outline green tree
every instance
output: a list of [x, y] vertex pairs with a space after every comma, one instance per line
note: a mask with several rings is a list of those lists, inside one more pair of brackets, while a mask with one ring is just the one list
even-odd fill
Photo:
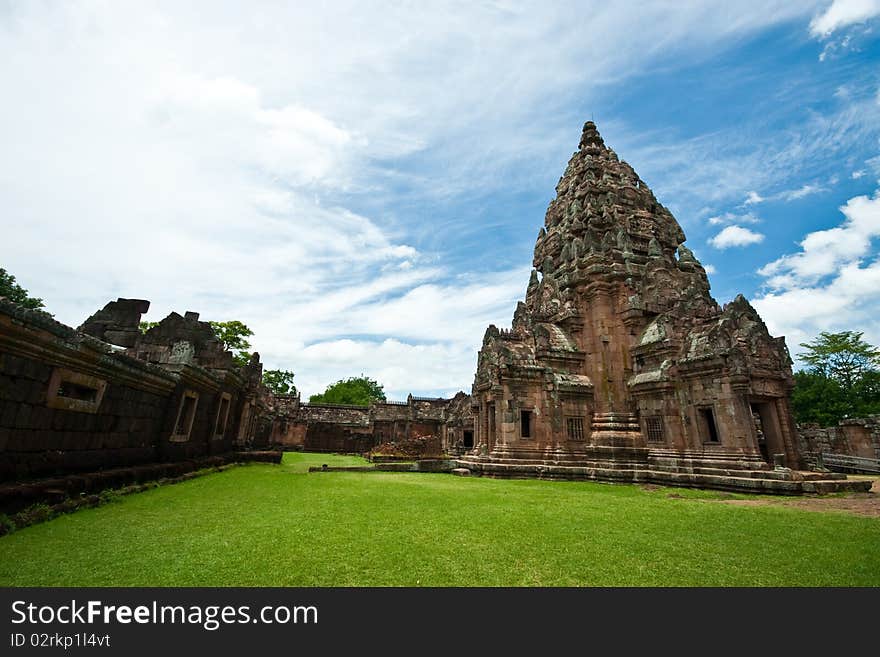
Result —
[[254, 335], [252, 330], [243, 323], [237, 320], [231, 320], [223, 322], [213, 321], [209, 322], [215, 334], [223, 346], [225, 350], [233, 352], [233, 358], [235, 363], [240, 366], [247, 365], [251, 355], [249, 351], [252, 344], [246, 339]]
[[813, 342], [799, 344], [808, 351], [799, 355], [800, 359], [810, 366], [811, 371], [835, 380], [847, 391], [851, 391], [864, 374], [880, 366], [880, 350], [862, 340], [863, 332], [845, 331], [837, 333], [822, 332]]
[[880, 414], [880, 371], [876, 370], [870, 370], [863, 374], [853, 387], [852, 392], [852, 399], [854, 400], [852, 416], [857, 417], [864, 417], [868, 415]]
[[375, 401], [382, 401], [386, 399], [383, 386], [376, 381], [363, 375], [338, 381], [328, 387], [323, 393], [310, 396], [309, 403], [322, 403], [343, 404], [363, 406], [368, 406]]
[[847, 415], [849, 408], [844, 390], [837, 381], [818, 373], [803, 371], [799, 371], [794, 373], [795, 385], [791, 395], [792, 411], [797, 423], [816, 423], [822, 426], [831, 426]]
[[266, 386], [276, 394], [283, 395], [295, 395], [298, 391], [293, 383], [294, 375], [292, 371], [277, 369], [271, 370], [264, 370], [262, 382]]
[[847, 417], [857, 417], [880, 413], [880, 351], [862, 339], [863, 333], [851, 331], [835, 333], [823, 332], [812, 342], [800, 344], [808, 351], [798, 355], [809, 366], [808, 370], [794, 373], [795, 387], [792, 393], [792, 410], [797, 422], [814, 422], [824, 426], [830, 426]]
[[0, 267], [0, 297], [4, 297], [12, 302], [30, 309], [42, 309], [45, 307], [42, 299], [29, 296], [28, 291], [16, 283], [16, 278], [4, 269]]
[[146, 321], [141, 321], [139, 324], [139, 329], [143, 335], [149, 330], [154, 327], [158, 325], [158, 322]]

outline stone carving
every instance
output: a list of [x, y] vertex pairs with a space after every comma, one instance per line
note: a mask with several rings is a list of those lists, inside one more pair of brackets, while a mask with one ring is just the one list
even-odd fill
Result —
[[191, 342], [185, 341], [174, 342], [169, 359], [169, 363], [176, 364], [192, 364], [194, 361], [195, 350]]
[[696, 258], [691, 250], [683, 244], [678, 245], [678, 255], [679, 263], [699, 264]]
[[632, 244], [629, 235], [625, 229], [622, 227], [618, 230], [617, 237], [617, 247], [626, 255], [632, 254]]

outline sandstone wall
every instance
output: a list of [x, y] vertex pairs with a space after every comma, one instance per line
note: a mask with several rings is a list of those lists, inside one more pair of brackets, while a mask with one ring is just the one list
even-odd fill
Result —
[[[0, 481], [20, 480], [156, 462], [180, 461], [230, 452], [234, 447], [248, 444], [253, 438], [260, 407], [248, 371], [208, 370], [199, 363], [197, 351], [183, 349], [189, 342], [172, 340], [175, 357], [161, 366], [133, 357], [139, 340], [104, 317], [100, 335], [122, 335], [131, 347], [115, 346], [53, 320], [46, 312], [25, 309], [0, 298]], [[119, 300], [137, 302], [139, 308], [150, 303], [137, 300]], [[94, 317], [86, 323], [96, 332]], [[139, 315], [127, 322], [136, 326]]]
[[804, 424], [798, 425], [798, 434], [801, 451], [815, 453], [821, 452], [876, 459], [880, 459], [880, 415], [874, 415], [867, 418], [849, 419], [841, 421], [838, 426], [822, 428], [815, 424]]
[[[460, 398], [470, 400], [467, 395], [461, 393], [454, 400], [417, 398], [410, 396], [406, 402], [378, 402], [368, 407], [322, 404], [299, 404], [287, 399], [274, 407], [275, 416], [271, 431], [271, 443], [282, 447], [302, 449], [307, 451], [365, 453], [380, 445], [391, 450], [395, 444], [406, 445], [411, 452], [413, 445], [421, 445], [433, 455], [447, 450], [448, 435], [447, 425], [452, 422], [462, 433], [462, 427], [473, 427], [472, 416], [469, 421], [464, 416], [470, 413], [469, 402], [463, 403]], [[455, 413], [448, 413], [451, 401], [456, 401]]]
[[170, 380], [166, 392], [142, 390], [127, 384], [107, 373], [103, 380], [109, 382], [98, 410], [89, 412], [47, 406], [49, 384], [55, 367], [35, 359], [4, 353], [0, 355], [0, 474], [0, 480], [23, 479], [64, 472], [98, 469], [112, 465], [130, 465], [158, 460], [156, 437], [164, 423], [167, 400], [175, 386]]

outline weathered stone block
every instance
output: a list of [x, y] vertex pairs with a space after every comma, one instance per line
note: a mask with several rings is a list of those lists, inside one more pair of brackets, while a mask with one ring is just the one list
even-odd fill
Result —
[[38, 383], [47, 384], [53, 369], [50, 365], [49, 365], [32, 360], [27, 360], [22, 370], [22, 376]]
[[18, 410], [18, 403], [10, 400], [0, 402], [0, 427], [12, 428], [15, 424], [15, 420]]
[[10, 354], [6, 354], [3, 364], [4, 374], [11, 377], [17, 377], [21, 375], [26, 365], [26, 360], [23, 358], [15, 356]]
[[22, 429], [31, 427], [31, 422], [32, 406], [28, 404], [23, 403], [18, 405], [18, 410], [15, 417], [14, 428], [18, 428]]
[[18, 377], [13, 380], [13, 383], [9, 391], [10, 400], [19, 403], [25, 402], [31, 394], [33, 384], [34, 383], [22, 378]]

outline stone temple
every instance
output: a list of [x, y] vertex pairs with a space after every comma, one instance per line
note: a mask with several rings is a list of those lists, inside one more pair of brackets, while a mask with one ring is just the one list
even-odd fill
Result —
[[687, 247], [683, 230], [632, 169], [605, 146], [593, 123], [588, 121], [540, 230], [525, 299], [516, 309], [510, 331], [490, 326], [484, 337], [471, 396], [462, 392], [451, 399], [408, 397], [406, 401], [376, 401], [369, 407], [302, 403], [298, 395], [277, 395], [265, 386], [258, 353], [241, 366], [197, 312], [173, 313], [143, 333], [139, 322], [151, 303], [134, 297], [113, 300], [75, 329], [58, 323], [49, 315], [0, 298], [0, 513], [13, 513], [39, 501], [63, 506], [109, 488], [249, 460], [281, 461], [281, 450], [338, 451], [369, 455], [379, 469], [411, 468], [488, 476], [594, 479], [790, 494], [869, 490], [871, 481], [847, 479], [843, 474], [803, 471], [817, 448], [880, 456], [880, 430], [874, 419], [842, 428], [799, 433], [790, 416], [791, 362], [783, 339], [772, 337], [754, 309], [740, 296], [722, 309], [711, 296], [705, 270]]
[[474, 449], [459, 459], [458, 467], [487, 476], [531, 476], [639, 481], [728, 488], [797, 490], [803, 486], [802, 463], [788, 400], [792, 385], [791, 360], [783, 338], [772, 337], [756, 311], [742, 295], [722, 308], [712, 297], [705, 269], [686, 246], [683, 229], [631, 167], [605, 145], [593, 122], [585, 123], [579, 146], [558, 184], [535, 245], [533, 267], [524, 302], [518, 303], [510, 330], [488, 327], [480, 350], [471, 399], [475, 414]]

